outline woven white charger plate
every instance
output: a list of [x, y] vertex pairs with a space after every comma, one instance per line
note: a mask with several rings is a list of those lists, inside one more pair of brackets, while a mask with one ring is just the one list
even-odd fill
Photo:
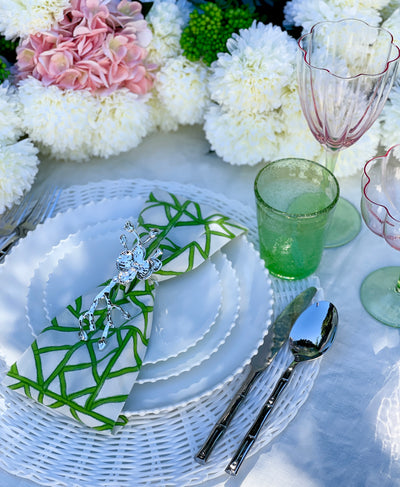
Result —
[[[291, 359], [288, 349], [283, 349], [255, 386], [227, 432], [217, 446], [208, 463], [202, 466], [194, 462], [193, 457], [239, 385], [242, 374], [235, 376], [212, 394], [207, 394], [173, 410], [143, 416], [130, 414], [128, 424], [115, 436], [106, 436], [96, 433], [52, 412], [28, 399], [22, 398], [0, 385], [0, 440], [2, 447], [0, 451], [0, 466], [5, 470], [43, 485], [78, 487], [85, 485], [111, 487], [156, 485], [162, 487], [197, 485], [224, 475], [224, 468], [256, 415], [261, 403], [266, 400], [279, 376]], [[156, 186], [215, 207], [249, 227], [249, 241], [257, 242], [257, 231], [255, 214], [250, 208], [222, 196], [194, 186], [168, 182], [140, 180], [107, 181], [72, 187], [64, 191], [55, 211], [62, 211], [105, 198], [121, 198], [138, 194], [145, 196]], [[307, 398], [319, 369], [320, 364], [316, 361], [299, 366], [286, 390], [282, 395], [270, 420], [261, 433], [251, 452], [256, 453], [284, 430]], [[276, 315], [297, 294], [310, 285], [319, 286], [319, 279], [315, 276], [302, 281], [287, 282], [272, 278]], [[323, 296], [320, 288], [318, 298]], [[0, 373], [4, 376], [5, 368]]]

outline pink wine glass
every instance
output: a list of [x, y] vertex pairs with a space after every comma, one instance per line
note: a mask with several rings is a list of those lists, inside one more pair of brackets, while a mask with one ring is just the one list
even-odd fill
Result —
[[[385, 239], [387, 243], [397, 250], [400, 250], [400, 143], [390, 148], [385, 155], [376, 157], [367, 162], [364, 168], [362, 179], [361, 213], [368, 228]], [[375, 318], [385, 324], [395, 327], [400, 327], [400, 266], [391, 266], [378, 269], [367, 276], [361, 286], [360, 295], [364, 308]]]
[[[397, 74], [400, 51], [393, 41], [392, 35], [384, 29], [371, 26], [363, 21], [355, 19], [338, 20], [316, 23], [308, 34], [303, 35], [298, 42], [299, 50], [297, 70], [298, 76], [298, 89], [302, 110], [313, 135], [325, 149], [326, 159], [326, 166], [332, 173], [334, 171], [339, 151], [354, 144], [373, 124], [381, 112]], [[347, 243], [357, 235], [361, 227], [361, 219], [359, 213], [351, 203], [341, 198], [338, 203], [328, 237], [327, 247], [335, 247]]]

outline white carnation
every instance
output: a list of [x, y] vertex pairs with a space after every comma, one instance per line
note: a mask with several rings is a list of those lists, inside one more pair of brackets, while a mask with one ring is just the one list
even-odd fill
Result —
[[389, 5], [390, 0], [359, 0], [356, 2], [353, 0], [330, 0], [330, 3], [337, 5], [339, 7], [345, 8], [349, 6], [352, 6], [356, 4], [357, 8], [362, 11], [363, 10], [374, 8], [374, 9], [379, 10]]
[[11, 39], [19, 37], [23, 38], [31, 34], [50, 29], [59, 21], [63, 18], [64, 9], [70, 4], [69, 0], [0, 0], [0, 30], [6, 38]]
[[165, 107], [174, 119], [180, 124], [194, 124], [202, 122], [206, 105], [209, 99], [207, 86], [208, 72], [208, 68], [201, 63], [189, 61], [185, 56], [179, 56], [178, 57], [168, 60], [165, 65], [161, 68], [157, 76], [156, 84], [159, 100]]
[[289, 26], [292, 25], [302, 27], [304, 32], [309, 32], [314, 24], [318, 22], [327, 20], [332, 21], [347, 18], [356, 18], [364, 21], [372, 25], [378, 26], [382, 20], [379, 11], [379, 5], [388, 3], [388, 0], [377, 0], [377, 2], [370, 0], [355, 2], [351, 0], [320, 0], [317, 2], [314, 0], [289, 0], [284, 7], [285, 25]]
[[160, 130], [164, 132], [175, 131], [180, 127], [178, 122], [169, 111], [165, 105], [160, 101], [157, 90], [155, 87], [152, 92], [152, 95], [148, 103], [150, 108], [150, 116], [152, 123], [152, 131]]
[[1, 115], [0, 120], [0, 141], [4, 144], [8, 144], [16, 142], [23, 134], [21, 126], [21, 120], [19, 114], [19, 105], [17, 96], [14, 88], [6, 82], [0, 85], [0, 111]]
[[146, 102], [147, 97], [141, 97], [133, 93], [126, 89], [120, 89], [107, 96], [96, 98], [96, 117], [92, 128], [90, 153], [96, 156], [103, 157], [108, 157], [131, 149], [137, 146], [148, 133], [151, 127], [151, 120], [149, 115], [150, 109]]
[[57, 157], [78, 160], [85, 157], [89, 152], [91, 144], [91, 136], [96, 118], [96, 108], [95, 99], [90, 93], [85, 91], [61, 90], [55, 86], [44, 87], [36, 78], [28, 78], [20, 83], [19, 96], [21, 104], [22, 121], [23, 127], [33, 141], [43, 146], [43, 150]]
[[225, 111], [218, 105], [213, 105], [206, 111], [204, 128], [207, 140], [209, 141], [213, 150], [224, 160], [234, 165], [255, 165], [263, 160], [267, 161], [276, 159], [279, 153], [279, 143], [280, 129], [283, 128], [275, 112], [261, 113]]
[[[318, 162], [325, 166], [325, 150], [313, 136], [302, 113], [294, 79], [282, 95], [282, 103], [279, 109], [263, 113], [247, 112], [224, 111], [220, 106], [214, 105], [210, 107], [206, 114], [204, 127], [206, 136], [213, 150], [225, 161], [235, 165], [245, 164], [250, 165], [294, 156]], [[367, 160], [375, 154], [379, 144], [380, 136], [380, 128], [379, 123], [375, 123], [359, 141], [350, 147], [340, 151], [334, 174], [339, 177], [349, 176], [358, 173], [362, 168]]]
[[211, 98], [222, 106], [225, 110], [234, 109], [238, 111], [255, 111], [262, 112], [279, 107], [281, 103], [281, 95], [283, 90], [292, 77], [295, 69], [296, 43], [290, 36], [279, 27], [271, 24], [254, 23], [250, 28], [241, 30], [239, 35], [235, 34], [227, 42], [228, 53], [220, 53], [217, 60], [212, 65], [209, 86]]
[[[177, 0], [176, 2], [179, 8], [185, 26], [189, 21], [190, 17], [190, 14], [194, 9], [193, 3], [187, 0]], [[173, 0], [164, 0], [167, 1], [175, 1]]]
[[[376, 123], [353, 145], [340, 151], [338, 157], [334, 171], [335, 177], [348, 177], [357, 174], [361, 174], [361, 171], [367, 161], [376, 155], [379, 146], [380, 136], [380, 131], [379, 124]], [[305, 121], [304, 122], [304, 129], [296, 131], [288, 131], [279, 138], [279, 144], [276, 154], [276, 158], [298, 157], [311, 160], [326, 165], [326, 151], [316, 140], [312, 135]]]
[[400, 121], [400, 86], [396, 83], [393, 87], [390, 93], [389, 98], [384, 107], [380, 119], [382, 124], [381, 131], [381, 141], [383, 146], [388, 149], [394, 145], [400, 143], [399, 125]]
[[141, 98], [125, 89], [116, 92], [106, 97], [95, 97], [87, 91], [61, 90], [55, 86], [44, 87], [38, 80], [30, 77], [20, 83], [19, 96], [21, 105], [22, 125], [31, 139], [39, 145], [44, 152], [56, 158], [83, 161], [93, 156], [107, 157], [135, 147], [147, 133], [150, 127], [149, 109]]
[[[340, 151], [339, 152], [334, 171], [335, 176], [339, 178], [351, 176], [357, 174], [361, 175], [362, 169], [367, 161], [376, 155], [379, 146], [380, 136], [380, 128], [377, 122], [353, 145]], [[311, 136], [311, 132], [306, 130], [288, 138], [288, 144], [295, 145], [296, 152], [288, 153], [285, 157], [289, 157], [295, 154], [299, 157], [309, 159], [324, 165], [326, 164], [326, 150]]]
[[10, 208], [15, 203], [19, 201], [24, 192], [30, 189], [37, 173], [39, 161], [37, 154], [38, 150], [27, 138], [11, 145], [0, 145], [0, 213], [4, 212], [6, 208]]
[[334, 173], [338, 177], [345, 177], [357, 174], [361, 177], [362, 169], [367, 161], [376, 155], [379, 146], [381, 134], [380, 124], [377, 120], [368, 131], [353, 145], [340, 151]]
[[389, 31], [392, 35], [394, 39], [394, 43], [399, 46], [400, 46], [400, 8], [397, 8], [391, 15], [382, 25], [382, 27], [383, 27]]
[[279, 139], [279, 146], [278, 157], [283, 158], [296, 156], [307, 159], [313, 160], [325, 164], [319, 160], [321, 156], [321, 146], [310, 131], [300, 105], [296, 82], [294, 80], [292, 85], [286, 90], [282, 97], [282, 105], [280, 111], [280, 115], [282, 122], [283, 129]]
[[158, 65], [163, 65], [167, 59], [176, 56], [182, 52], [180, 45], [180, 39], [184, 25], [186, 24], [188, 16], [188, 9], [183, 2], [177, 3], [173, 0], [156, 0], [149, 12], [146, 18], [153, 35], [152, 40], [149, 46], [147, 60]]

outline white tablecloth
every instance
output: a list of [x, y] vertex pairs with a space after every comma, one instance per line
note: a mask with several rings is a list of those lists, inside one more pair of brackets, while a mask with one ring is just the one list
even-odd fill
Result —
[[[364, 277], [371, 271], [382, 266], [400, 264], [400, 255], [381, 239], [370, 232], [363, 223], [362, 231], [354, 241], [342, 248], [325, 250], [320, 266], [317, 271], [327, 299], [331, 300], [339, 309], [340, 325], [334, 346], [323, 358], [319, 374], [308, 399], [295, 418], [280, 436], [261, 451], [247, 460], [236, 478], [229, 478], [222, 473], [221, 480], [203, 485], [224, 486], [316, 487], [321, 486], [382, 487], [400, 485], [400, 351], [399, 330], [382, 325], [369, 316], [362, 306], [359, 297], [359, 288]], [[34, 190], [53, 182], [63, 187], [105, 179], [140, 178], [190, 183], [220, 193], [254, 207], [253, 186], [254, 178], [261, 166], [232, 166], [224, 162], [211, 152], [201, 129], [197, 127], [184, 127], [176, 133], [150, 135], [137, 149], [106, 160], [94, 160], [81, 164], [42, 160]], [[358, 206], [360, 197], [360, 172], [357, 176], [340, 180], [342, 195]], [[0, 470], [0, 486], [23, 487], [38, 485], [28, 480], [17, 477]]]

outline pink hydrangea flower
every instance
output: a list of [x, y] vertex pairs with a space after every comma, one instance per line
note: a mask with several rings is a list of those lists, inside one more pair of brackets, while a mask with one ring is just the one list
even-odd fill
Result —
[[108, 94], [119, 88], [124, 88], [141, 95], [146, 93], [153, 87], [155, 66], [144, 63], [147, 53], [146, 48], [151, 40], [151, 32], [141, 12], [141, 4], [135, 1], [123, 0], [118, 3], [105, 0], [71, 0], [70, 5], [64, 12], [64, 17], [55, 28], [48, 32], [42, 32], [32, 35], [25, 39], [17, 49], [17, 63], [20, 80], [30, 75], [41, 81], [45, 86], [54, 85], [62, 89], [87, 90], [97, 94]]

